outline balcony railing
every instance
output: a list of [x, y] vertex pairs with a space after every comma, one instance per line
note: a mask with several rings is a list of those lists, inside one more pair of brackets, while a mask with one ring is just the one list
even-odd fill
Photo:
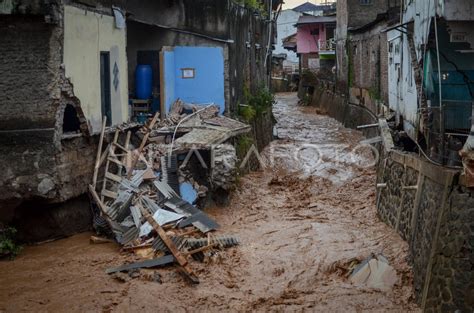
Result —
[[336, 46], [335, 40], [336, 39], [332, 38], [328, 40], [318, 40], [318, 47], [319, 51], [334, 51]]

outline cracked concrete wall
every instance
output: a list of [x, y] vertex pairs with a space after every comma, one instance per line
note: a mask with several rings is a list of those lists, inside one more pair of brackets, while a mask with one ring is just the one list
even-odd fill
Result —
[[[126, 47], [126, 29], [116, 29], [113, 15], [101, 14], [70, 5], [64, 5], [64, 39], [63, 60], [66, 76], [71, 82], [75, 95], [80, 99], [82, 111], [87, 119], [93, 134], [97, 134], [101, 131], [102, 121], [101, 94], [100, 52], [108, 52], [110, 57], [110, 76], [111, 110], [112, 126], [128, 121], [128, 85]], [[118, 71], [116, 77], [114, 72], [115, 68]], [[113, 85], [116, 78], [117, 86]]]

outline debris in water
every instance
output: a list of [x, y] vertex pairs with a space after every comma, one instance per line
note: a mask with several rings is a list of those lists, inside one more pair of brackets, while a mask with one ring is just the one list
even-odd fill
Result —
[[[232, 137], [250, 130], [248, 125], [223, 116], [218, 116], [219, 109], [215, 105], [206, 106], [190, 105], [178, 100], [172, 106], [169, 119], [159, 121], [157, 113], [148, 125], [144, 126], [141, 133], [141, 143], [135, 151], [130, 148], [131, 132], [127, 133], [125, 141], [119, 144], [120, 130], [116, 131], [112, 142], [104, 152], [99, 150], [97, 155], [93, 181], [89, 188], [92, 198], [97, 206], [94, 220], [101, 220], [100, 227], [110, 229], [102, 233], [107, 233], [123, 246], [123, 251], [131, 251], [146, 260], [106, 270], [109, 274], [132, 270], [162, 266], [172, 263], [178, 263], [181, 271], [195, 283], [200, 282], [188, 263], [189, 256], [202, 261], [205, 253], [212, 254], [212, 250], [236, 245], [239, 241], [233, 237], [212, 237], [209, 233], [218, 229], [219, 225], [194, 204], [198, 196], [202, 196], [206, 186], [200, 186], [191, 175], [185, 179], [181, 175], [178, 161], [187, 162], [186, 153], [195, 149], [210, 149], [216, 144], [222, 144]], [[207, 172], [207, 165], [195, 170], [197, 176], [209, 176], [216, 186], [227, 187], [227, 182], [233, 182], [232, 167], [235, 167], [235, 149], [229, 145], [220, 145], [220, 153], [216, 163], [226, 170]], [[98, 188], [97, 180], [99, 173], [103, 173], [101, 188]], [[104, 122], [99, 148], [103, 146], [105, 126]], [[92, 242], [107, 242], [107, 240], [94, 236]], [[115, 278], [124, 281], [123, 277], [116, 274]], [[170, 136], [172, 142], [164, 144]], [[159, 171], [159, 175], [155, 175], [155, 171]], [[231, 170], [227, 170], [230, 163]]]
[[398, 279], [397, 274], [393, 267], [389, 265], [388, 260], [384, 256], [380, 255], [372, 256], [367, 259], [358, 266], [354, 270], [350, 277], [350, 281], [355, 285], [361, 286], [362, 285], [366, 286], [370, 288], [378, 289], [384, 291], [388, 291], [392, 289]]

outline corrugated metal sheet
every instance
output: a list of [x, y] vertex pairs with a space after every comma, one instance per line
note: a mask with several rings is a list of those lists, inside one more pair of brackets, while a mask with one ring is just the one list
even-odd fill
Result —
[[127, 245], [138, 238], [139, 233], [139, 229], [136, 227], [131, 227], [129, 230], [124, 233], [119, 242], [123, 245]]
[[138, 207], [134, 206], [131, 206], [130, 209], [132, 217], [134, 221], [136, 227], [139, 228], [142, 224], [141, 225], [141, 220], [142, 216], [141, 211]]

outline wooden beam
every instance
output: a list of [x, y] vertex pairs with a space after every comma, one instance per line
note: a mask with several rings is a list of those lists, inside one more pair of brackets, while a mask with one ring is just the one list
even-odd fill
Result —
[[185, 256], [183, 256], [174, 243], [166, 234], [165, 230], [160, 226], [148, 211], [148, 210], [144, 208], [142, 204], [138, 200], [137, 205], [140, 209], [144, 217], [157, 233], [170, 251], [173, 255], [178, 263], [184, 271], [187, 277], [194, 283], [199, 283], [199, 279], [194, 273], [189, 264]]
[[[112, 143], [110, 146], [109, 151], [109, 155], [110, 157], [114, 157], [115, 153], [115, 148], [114, 143], [117, 143], [119, 136], [119, 129], [117, 129], [114, 135], [114, 138]], [[101, 196], [101, 200], [104, 201], [104, 191], [106, 191], [107, 184], [107, 180], [108, 179], [104, 178], [102, 188]], [[106, 174], [109, 170], [110, 162], [107, 160], [105, 168], [105, 172]], [[116, 198], [115, 196], [114, 200]]]
[[99, 207], [103, 215], [110, 224], [110, 218], [107, 213], [107, 209], [103, 202], [101, 200], [96, 191], [91, 184], [90, 186], [89, 184], [89, 191], [91, 194], [98, 207]]
[[97, 181], [98, 172], [99, 166], [100, 168], [100, 163], [102, 151], [104, 137], [107, 119], [106, 115], [105, 117], [104, 115], [103, 120], [102, 127], [99, 142], [99, 144], [96, 157], [96, 161], [94, 169], [92, 185], [95, 189]]
[[143, 150], [147, 143], [151, 131], [158, 120], [159, 116], [159, 115], [158, 111], [154, 116], [152, 120], [147, 127], [147, 131], [143, 138], [138, 150], [137, 156], [133, 156], [132, 163], [130, 168], [128, 172], [127, 179], [130, 179], [132, 175], [133, 171], [135, 167], [138, 162], [139, 156], [142, 154]]

